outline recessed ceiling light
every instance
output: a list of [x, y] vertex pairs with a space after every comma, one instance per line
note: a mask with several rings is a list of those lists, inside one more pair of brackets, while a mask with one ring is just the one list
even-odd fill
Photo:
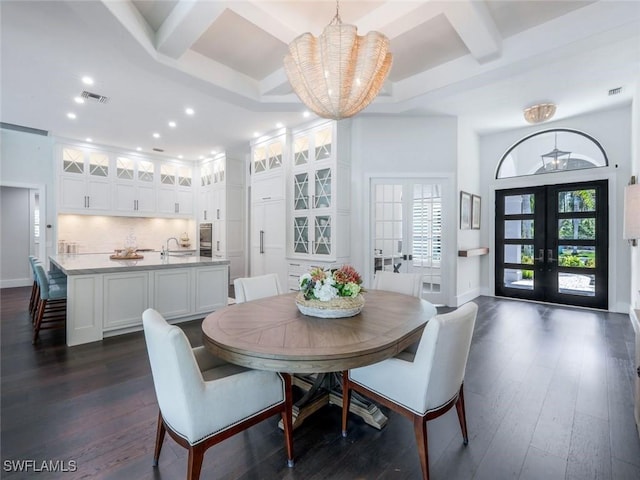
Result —
[[153, 137], [157, 139], [160, 138], [160, 134], [156, 132], [154, 134], [153, 132]]
[[185, 109], [185, 113], [188, 115], [194, 115], [195, 112], [193, 108], [188, 107]]
[[67, 117], [71, 119], [76, 119], [76, 114], [71, 112], [69, 112], [68, 114], [67, 112]]
[[201, 160], [203, 160], [205, 157], [202, 155], [201, 154], [198, 158]]
[[284, 126], [282, 122], [277, 122], [276, 124], [276, 128], [282, 128]]
[[92, 138], [88, 137], [84, 140], [86, 140], [86, 142], [93, 142]]
[[182, 159], [183, 157], [183, 155], [181, 154], [177, 156], [179, 157], [177, 158]]
[[79, 104], [84, 104], [85, 102], [84, 98], [77, 96], [74, 99], [75, 102]]
[[253, 134], [254, 138], [256, 138], [260, 136], [260, 133], [258, 132], [254, 132]]
[[303, 113], [303, 117], [306, 118], [308, 118], [310, 116], [310, 112], [306, 110]]
[[216, 150], [212, 150], [209, 152], [213, 155], [215, 155], [219, 152]]
[[169, 121], [168, 123], [169, 127], [174, 128], [176, 127], [176, 122], [172, 121]]
[[137, 151], [142, 151], [142, 148], [141, 147], [137, 147], [136, 150]]
[[83, 76], [82, 78], [82, 82], [87, 85], [93, 85], [94, 83], [94, 79], [88, 76]]

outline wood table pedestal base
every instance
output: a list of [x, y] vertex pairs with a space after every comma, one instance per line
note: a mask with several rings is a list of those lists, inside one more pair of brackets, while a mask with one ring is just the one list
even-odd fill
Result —
[[[323, 373], [312, 375], [293, 375], [293, 385], [305, 392], [301, 398], [294, 403], [293, 410], [293, 425], [294, 431], [309, 416], [327, 404], [335, 405], [342, 408], [341, 373]], [[382, 429], [386, 424], [388, 419], [382, 412], [377, 405], [368, 401], [356, 393], [352, 393], [352, 398], [349, 411], [363, 419], [369, 425], [377, 429]], [[279, 428], [283, 429], [282, 421], [279, 421]]]

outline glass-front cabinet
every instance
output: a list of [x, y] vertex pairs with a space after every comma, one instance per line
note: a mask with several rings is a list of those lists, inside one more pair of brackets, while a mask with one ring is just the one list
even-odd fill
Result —
[[107, 211], [111, 208], [109, 191], [113, 175], [110, 158], [106, 153], [66, 145], [60, 147], [61, 166], [60, 177], [59, 205], [61, 210], [80, 213], [89, 213], [93, 211]]
[[335, 230], [338, 208], [336, 204], [336, 175], [338, 162], [335, 153], [336, 122], [324, 122], [311, 128], [293, 133], [290, 181], [291, 197], [289, 222], [290, 236], [290, 256], [297, 258], [306, 258], [331, 261], [336, 259]]
[[252, 174], [258, 174], [276, 171], [281, 171], [283, 167], [283, 163], [284, 143], [283, 139], [277, 138], [264, 143], [260, 145], [256, 145], [253, 149], [252, 156]]

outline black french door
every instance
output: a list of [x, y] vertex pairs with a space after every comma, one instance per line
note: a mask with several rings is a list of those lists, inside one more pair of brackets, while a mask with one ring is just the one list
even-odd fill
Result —
[[495, 295], [602, 309], [608, 309], [608, 182], [604, 180], [579, 183], [530, 187], [496, 191], [496, 242]]

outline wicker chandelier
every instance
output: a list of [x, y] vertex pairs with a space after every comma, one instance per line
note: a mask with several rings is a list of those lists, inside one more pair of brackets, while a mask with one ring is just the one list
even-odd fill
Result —
[[289, 80], [295, 92], [304, 104], [318, 116], [338, 120], [351, 117], [366, 107], [378, 94], [389, 72], [392, 62], [392, 55], [388, 51], [389, 39], [381, 33], [373, 31], [364, 36], [357, 35], [357, 26], [343, 24], [340, 18], [338, 1], [336, 3], [336, 14], [317, 39], [310, 33], [304, 33], [292, 41], [289, 46], [289, 52], [284, 59], [284, 66]]

